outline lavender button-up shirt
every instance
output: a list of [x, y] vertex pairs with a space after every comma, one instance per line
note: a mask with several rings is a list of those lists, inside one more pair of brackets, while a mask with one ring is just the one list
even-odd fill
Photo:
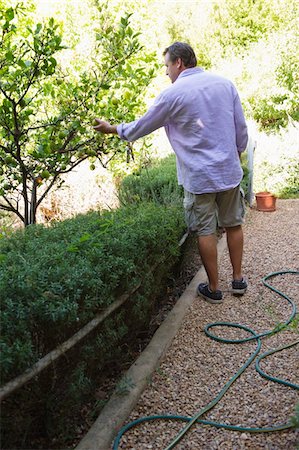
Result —
[[238, 154], [245, 150], [248, 138], [246, 124], [240, 100], [235, 87], [230, 81], [222, 77], [206, 72], [199, 68], [190, 68], [183, 71], [172, 85], [161, 93], [146, 113], [139, 119], [129, 123], [124, 123], [117, 126], [118, 135], [124, 140], [133, 141], [163, 126], [173, 149], [176, 154], [178, 181], [187, 191], [196, 194], [218, 192], [230, 189], [237, 186], [240, 182], [243, 174]]

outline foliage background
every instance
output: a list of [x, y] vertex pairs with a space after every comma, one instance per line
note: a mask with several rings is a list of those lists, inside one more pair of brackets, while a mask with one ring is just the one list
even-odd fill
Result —
[[[298, 169], [294, 163], [298, 158], [298, 147], [294, 142], [294, 137], [298, 131], [298, 55], [296, 43], [298, 39], [298, 3], [294, 0], [248, 0], [244, 2], [239, 0], [194, 0], [190, 1], [174, 0], [125, 1], [113, 0], [108, 2], [89, 0], [83, 4], [75, 0], [56, 1], [31, 0], [24, 3], [37, 7], [33, 21], [53, 16], [58, 20], [63, 31], [63, 41], [68, 48], [57, 58], [64, 69], [71, 69], [74, 76], [84, 67], [88, 67], [95, 38], [94, 30], [99, 29], [99, 20], [96, 5], [106, 5], [108, 17], [116, 21], [127, 12], [132, 12], [132, 25], [135, 31], [142, 30], [139, 39], [144, 48], [144, 54], [153, 52], [160, 66], [155, 78], [144, 92], [147, 106], [162, 88], [169, 85], [162, 63], [162, 50], [174, 40], [184, 40], [193, 45], [198, 56], [199, 65], [228, 77], [235, 83], [240, 93], [251, 133], [257, 142], [255, 154], [254, 191], [269, 189], [279, 196], [297, 195]], [[122, 177], [155, 156], [164, 156], [171, 152], [163, 130], [159, 130], [144, 142], [138, 142], [134, 149], [135, 161], [127, 161], [126, 152], [110, 164], [114, 179], [103, 171], [99, 162], [93, 162], [95, 169], [93, 175], [88, 175], [89, 164], [84, 162], [70, 175], [63, 176], [63, 188], [49, 194], [43, 204], [47, 211], [40, 211], [38, 221], [48, 220], [46, 212], [52, 210], [52, 218], [70, 217], [77, 212], [99, 207], [116, 206], [114, 186]], [[93, 188], [86, 184], [78, 191], [78, 181], [88, 176], [92, 181]], [[277, 148], [280, 155], [281, 179], [279, 169], [275, 169], [277, 161]], [[2, 0], [0, 5], [9, 6], [7, 0]], [[293, 174], [290, 181], [287, 175], [290, 170]]]
[[36, 211], [43, 199], [53, 187], [60, 187], [62, 175], [70, 172], [82, 162], [89, 160], [91, 171], [96, 168], [94, 162], [99, 161], [104, 168], [115, 158], [123, 159], [125, 154], [128, 161], [134, 158], [131, 146], [114, 136], [106, 136], [95, 133], [92, 127], [94, 116], [103, 115], [115, 123], [125, 116], [131, 122], [144, 107], [144, 88], [154, 76], [156, 64], [153, 60], [153, 54], [142, 52], [137, 33], [130, 27], [130, 14], [126, 13], [117, 20], [110, 15], [107, 4], [98, 4], [90, 13], [94, 24], [100, 23], [102, 28], [90, 27], [92, 46], [85, 55], [86, 64], [80, 64], [80, 58], [73, 54], [71, 61], [58, 61], [68, 48], [64, 43], [59, 24], [52, 18], [36, 24], [30, 10], [20, 4], [15, 7], [1, 11], [0, 21], [2, 29], [0, 65], [1, 78], [0, 97], [2, 104], [0, 111], [0, 160], [1, 164], [0, 183], [0, 194], [4, 200], [0, 204], [0, 209], [13, 212], [23, 221], [25, 226], [36, 223]]

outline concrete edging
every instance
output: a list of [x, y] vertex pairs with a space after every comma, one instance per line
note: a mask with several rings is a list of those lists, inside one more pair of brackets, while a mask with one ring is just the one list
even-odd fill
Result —
[[[166, 318], [157, 330], [150, 342], [138, 358], [128, 370], [120, 382], [129, 386], [129, 390], [124, 394], [120, 394], [115, 391], [88, 432], [75, 448], [75, 450], [107, 450], [111, 449], [111, 444], [136, 404], [147, 385], [153, 372], [155, 371], [179, 329], [188, 309], [191, 305], [196, 297], [196, 288], [199, 283], [207, 280], [205, 269], [201, 267]], [[219, 261], [226, 247], [226, 239], [224, 235], [217, 243]]]

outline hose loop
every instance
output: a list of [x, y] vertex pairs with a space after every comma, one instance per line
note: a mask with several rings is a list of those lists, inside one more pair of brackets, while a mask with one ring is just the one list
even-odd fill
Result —
[[[263, 284], [288, 302], [291, 306], [291, 313], [288, 319], [284, 323], [280, 324], [272, 329], [258, 334], [250, 328], [242, 324], [225, 322], [217, 322], [208, 324], [204, 329], [206, 335], [210, 338], [216, 341], [227, 344], [240, 344], [251, 341], [256, 341], [256, 347], [245, 363], [231, 378], [224, 386], [216, 397], [208, 404], [192, 417], [188, 417], [176, 415], [156, 415], [140, 418], [124, 426], [119, 432], [113, 444], [113, 450], [117, 450], [122, 436], [130, 429], [142, 423], [157, 420], [173, 420], [187, 422], [187, 425], [180, 431], [176, 437], [164, 450], [170, 450], [174, 448], [195, 423], [236, 431], [253, 433], [274, 432], [292, 428], [294, 425], [290, 422], [269, 427], [259, 428], [251, 428], [244, 426], [237, 426], [210, 421], [201, 419], [201, 416], [214, 407], [221, 399], [230, 387], [255, 359], [255, 367], [258, 373], [263, 377], [271, 381], [276, 382], [299, 391], [299, 385], [267, 375], [260, 367], [260, 362], [265, 358], [270, 355], [292, 347], [299, 344], [299, 340], [266, 352], [258, 356], [261, 349], [261, 338], [274, 335], [286, 328], [294, 319], [296, 315], [296, 306], [293, 300], [284, 293], [273, 287], [268, 280], [277, 276], [289, 274], [294, 275], [299, 275], [299, 271], [291, 270], [282, 270], [284, 271], [273, 272], [269, 274], [262, 279]], [[209, 330], [218, 327], [226, 327], [235, 328], [243, 330], [252, 336], [240, 339], [228, 339], [218, 336]]]

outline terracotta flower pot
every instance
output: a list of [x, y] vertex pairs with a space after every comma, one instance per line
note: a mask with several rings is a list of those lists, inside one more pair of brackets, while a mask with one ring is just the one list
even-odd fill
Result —
[[260, 192], [255, 194], [256, 200], [257, 210], [267, 212], [275, 211], [276, 209], [276, 198], [272, 193], [268, 192]]

